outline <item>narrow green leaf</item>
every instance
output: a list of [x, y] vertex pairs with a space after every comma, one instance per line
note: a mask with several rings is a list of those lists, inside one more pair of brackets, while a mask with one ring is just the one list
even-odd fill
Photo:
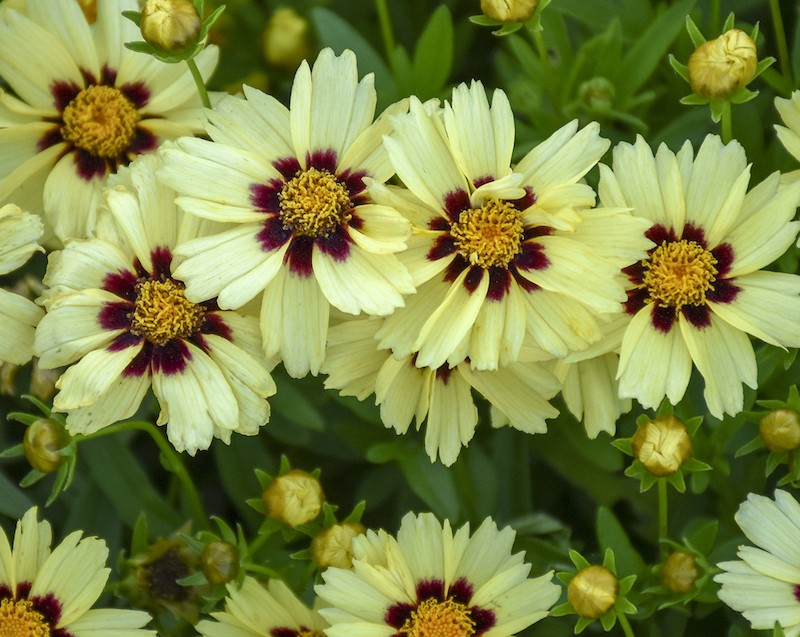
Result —
[[16, 519], [22, 518], [24, 514], [35, 503], [16, 485], [0, 471], [0, 514]]
[[435, 10], [418, 40], [415, 49], [413, 61], [413, 69], [417, 96], [423, 101], [436, 96], [441, 92], [450, 74], [453, 60], [453, 30], [452, 17], [448, 8], [443, 4]]
[[693, 21], [690, 16], [686, 15], [686, 28], [695, 47], [696, 48], [703, 44], [706, 40]]
[[599, 547], [613, 549], [619, 573], [623, 575], [643, 573], [646, 568], [645, 562], [632, 545], [624, 529], [612, 512], [602, 505], [598, 510], [597, 517], [597, 532]]
[[461, 507], [456, 490], [452, 472], [438, 462], [433, 463], [421, 448], [415, 453], [406, 455], [400, 458], [400, 466], [411, 488], [431, 509], [440, 518], [456, 519], [459, 515]]

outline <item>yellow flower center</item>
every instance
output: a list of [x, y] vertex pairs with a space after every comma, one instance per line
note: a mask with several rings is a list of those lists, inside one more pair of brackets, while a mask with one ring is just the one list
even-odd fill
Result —
[[131, 331], [145, 338], [154, 344], [162, 346], [174, 338], [187, 338], [198, 330], [204, 314], [204, 308], [185, 299], [183, 284], [167, 279], [163, 281], [149, 280], [138, 283], [136, 287], [137, 295], [135, 311], [133, 313]]
[[429, 598], [421, 603], [412, 613], [398, 632], [411, 637], [471, 637], [475, 632], [475, 625], [466, 606], [450, 599], [440, 602], [433, 598]]
[[301, 630], [297, 632], [297, 637], [326, 637], [323, 631]]
[[139, 115], [134, 105], [118, 89], [106, 86], [96, 86], [92, 85], [82, 91], [64, 108], [62, 134], [65, 140], [73, 142], [76, 147], [87, 151], [98, 157], [111, 158], [120, 155], [130, 144], [134, 137]]
[[715, 266], [718, 262], [714, 256], [695, 241], [682, 240], [675, 242], [663, 242], [644, 263], [644, 284], [650, 292], [650, 299], [662, 307], [681, 307], [685, 305], [703, 305], [706, 301], [706, 293], [709, 289], [713, 290], [712, 284], [716, 279], [718, 272]]
[[508, 267], [508, 265], [519, 252], [523, 236], [523, 227], [520, 212], [508, 201], [488, 200], [480, 208], [463, 210], [460, 214], [458, 221], [452, 224], [450, 232], [458, 245], [458, 251], [472, 264], [487, 268], [491, 266]]
[[347, 188], [342, 184], [327, 170], [319, 170], [312, 167], [305, 171], [298, 171], [295, 177], [286, 183], [278, 195], [281, 209], [281, 218], [285, 228], [293, 230], [296, 234], [325, 237], [351, 218], [352, 203]]
[[0, 637], [50, 637], [50, 626], [42, 614], [34, 610], [32, 602], [27, 600], [22, 600], [15, 602], [9, 599], [4, 599], [0, 604]]

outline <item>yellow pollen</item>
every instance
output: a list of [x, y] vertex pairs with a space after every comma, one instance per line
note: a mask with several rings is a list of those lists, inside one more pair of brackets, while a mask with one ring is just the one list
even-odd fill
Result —
[[712, 254], [695, 241], [682, 240], [675, 242], [664, 241], [643, 263], [645, 272], [643, 282], [649, 291], [650, 301], [662, 307], [673, 307], [680, 308], [684, 305], [702, 305], [706, 303], [706, 292], [712, 289], [718, 271], [715, 266], [718, 262]]
[[450, 232], [458, 245], [458, 251], [472, 264], [487, 268], [491, 266], [508, 267], [508, 265], [519, 252], [523, 236], [523, 227], [520, 213], [510, 202], [494, 200], [485, 201], [480, 208], [463, 210], [460, 214], [458, 221], [452, 224]]
[[130, 316], [132, 320], [131, 332], [144, 337], [153, 344], [163, 346], [173, 338], [188, 338], [198, 330], [204, 314], [204, 308], [185, 299], [183, 284], [169, 279], [161, 281], [155, 280], [145, 280], [136, 285], [137, 298], [134, 311]]
[[320, 236], [326, 237], [339, 226], [350, 220], [352, 205], [347, 188], [342, 184], [327, 170], [319, 170], [312, 167], [305, 171], [298, 171], [294, 178], [287, 182], [278, 194], [281, 210], [281, 218], [285, 229], [291, 229], [297, 234], [315, 237]]
[[471, 637], [475, 632], [475, 625], [466, 606], [450, 599], [440, 603], [431, 597], [421, 603], [412, 613], [398, 632], [411, 637]]
[[297, 637], [326, 637], [324, 632], [320, 631], [304, 630], [299, 630], [297, 633]]
[[27, 600], [22, 600], [15, 602], [9, 599], [4, 599], [0, 604], [0, 637], [50, 637], [50, 626], [42, 614], [34, 610], [32, 602]]
[[92, 85], [80, 92], [67, 106], [63, 112], [64, 125], [61, 132], [65, 140], [73, 142], [76, 147], [85, 150], [98, 157], [109, 158], [116, 157], [128, 148], [134, 138], [139, 115], [134, 105], [117, 88]]

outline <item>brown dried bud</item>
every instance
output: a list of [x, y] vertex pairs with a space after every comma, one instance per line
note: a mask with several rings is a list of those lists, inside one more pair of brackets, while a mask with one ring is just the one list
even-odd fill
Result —
[[484, 14], [491, 19], [502, 22], [525, 22], [533, 15], [539, 3], [539, 0], [481, 0], [481, 9]]
[[302, 470], [294, 469], [275, 478], [267, 487], [262, 494], [262, 502], [269, 517], [293, 527], [300, 524], [307, 523], [318, 517], [325, 499], [322, 488], [318, 480], [310, 474]]
[[631, 445], [634, 457], [641, 462], [650, 473], [660, 478], [674, 474], [688, 460], [692, 457], [692, 440], [685, 424], [679, 419], [672, 415], [668, 415], [648, 421], [639, 426], [636, 432], [631, 439]]
[[366, 529], [362, 524], [353, 522], [346, 522], [339, 524], [335, 524], [325, 529], [314, 537], [311, 544], [311, 551], [312, 559], [320, 568], [334, 567], [348, 569], [352, 568], [353, 553], [352, 542], [356, 536], [366, 533]]
[[606, 566], [592, 565], [581, 570], [575, 575], [568, 585], [568, 602], [580, 617], [591, 619], [596, 619], [602, 617], [613, 607], [616, 602], [619, 590], [619, 583], [615, 575]]
[[168, 52], [178, 51], [196, 43], [201, 26], [202, 20], [191, 0], [146, 0], [141, 13], [141, 21], [140, 25], [143, 38], [154, 47], [160, 50]]
[[272, 65], [291, 71], [295, 70], [304, 59], [308, 58], [311, 54], [308, 36], [309, 28], [308, 22], [291, 8], [280, 8], [273, 13], [263, 36], [263, 49], [266, 60]]
[[788, 409], [778, 409], [770, 412], [761, 419], [759, 426], [759, 433], [764, 443], [770, 451], [778, 453], [791, 451], [800, 445], [800, 415], [795, 411]]
[[66, 459], [65, 457], [56, 453], [66, 445], [67, 437], [61, 424], [51, 419], [42, 419], [29, 426], [26, 431], [23, 442], [23, 446], [25, 457], [33, 468], [42, 473], [51, 473], [57, 470]]
[[676, 593], [687, 593], [693, 589], [699, 576], [699, 572], [695, 558], [692, 554], [682, 551], [674, 551], [667, 559], [664, 564], [662, 572], [662, 580], [665, 586], [670, 590]]
[[744, 86], [752, 79], [757, 67], [757, 58], [756, 45], [753, 39], [741, 30], [731, 29], [715, 39], [707, 41], [700, 45], [690, 57], [687, 65], [690, 87], [694, 93], [713, 99], [725, 99]]
[[223, 584], [231, 581], [236, 577], [239, 566], [239, 552], [236, 546], [224, 541], [215, 541], [210, 543], [205, 546], [201, 554], [200, 559], [202, 571], [209, 583], [215, 585]]

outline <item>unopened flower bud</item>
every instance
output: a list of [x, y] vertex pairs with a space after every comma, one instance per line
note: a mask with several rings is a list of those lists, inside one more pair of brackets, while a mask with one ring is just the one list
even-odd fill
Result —
[[200, 559], [202, 571], [209, 583], [215, 585], [223, 584], [231, 581], [236, 577], [239, 566], [239, 553], [237, 547], [227, 542], [221, 541], [211, 542], [205, 546], [201, 554]]
[[670, 590], [676, 593], [687, 593], [693, 589], [698, 578], [699, 574], [695, 558], [692, 554], [682, 551], [674, 551], [667, 559], [664, 564], [662, 572], [662, 580], [664, 585]]
[[713, 99], [725, 99], [748, 83], [755, 73], [757, 66], [757, 58], [756, 45], [753, 39], [741, 30], [731, 29], [715, 39], [707, 41], [700, 45], [689, 58], [687, 69], [691, 89], [695, 93]]
[[53, 473], [67, 459], [56, 452], [65, 446], [67, 442], [65, 433], [61, 424], [51, 419], [43, 419], [37, 421], [28, 427], [25, 433], [23, 443], [24, 455], [33, 468], [42, 473]]
[[539, 0], [481, 0], [481, 9], [484, 14], [491, 19], [502, 22], [525, 22], [533, 15], [539, 3]]
[[275, 478], [267, 487], [262, 494], [262, 501], [268, 516], [292, 527], [310, 522], [318, 516], [325, 499], [323, 491], [319, 481], [310, 474], [302, 470], [294, 469]]
[[295, 70], [303, 60], [309, 57], [311, 53], [308, 39], [309, 23], [291, 8], [280, 8], [273, 13], [264, 34], [263, 41], [263, 48], [265, 57], [270, 64], [291, 71]]
[[189, 0], [146, 0], [141, 13], [141, 29], [142, 35], [147, 42], [157, 49], [168, 52], [178, 51], [196, 43], [202, 21], [193, 3]]
[[353, 522], [346, 522], [339, 524], [335, 524], [322, 531], [313, 538], [311, 545], [312, 560], [323, 569], [330, 566], [347, 569], [352, 568], [353, 553], [352, 542], [356, 536], [366, 533], [366, 529], [362, 524]]
[[795, 411], [788, 409], [777, 409], [770, 412], [761, 419], [759, 426], [759, 433], [764, 443], [770, 451], [780, 453], [793, 450], [800, 445], [800, 415]]
[[594, 77], [580, 85], [578, 92], [581, 100], [590, 111], [599, 112], [606, 112], [610, 110], [615, 96], [615, 87], [609, 80], [603, 77]]
[[619, 590], [619, 583], [615, 575], [606, 566], [592, 565], [579, 571], [568, 584], [568, 601], [579, 616], [588, 619], [596, 619], [602, 617], [613, 607], [616, 602]]
[[648, 471], [655, 476], [662, 477], [674, 474], [692, 455], [692, 440], [685, 424], [679, 419], [672, 415], [667, 415], [648, 421], [639, 426], [636, 432], [631, 439], [631, 445], [634, 457], [641, 462]]

